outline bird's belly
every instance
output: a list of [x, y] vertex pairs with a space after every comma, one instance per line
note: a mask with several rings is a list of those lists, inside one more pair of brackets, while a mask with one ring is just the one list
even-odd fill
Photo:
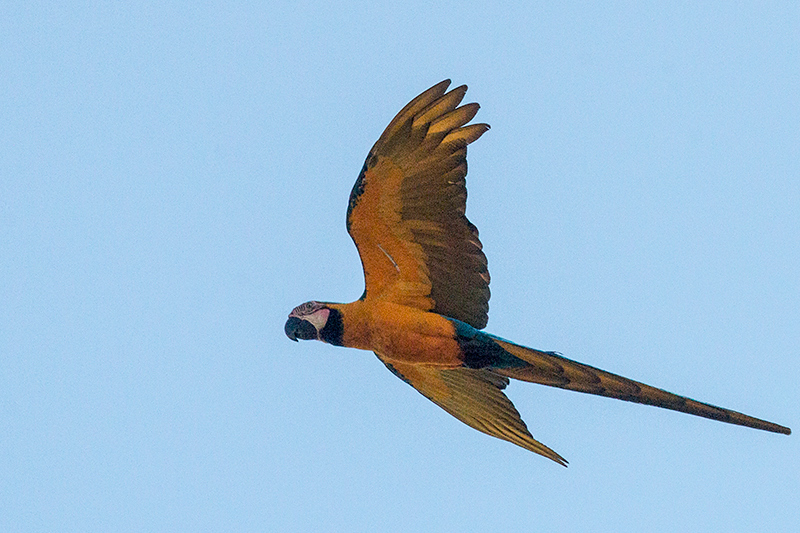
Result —
[[390, 331], [382, 330], [373, 335], [373, 350], [388, 360], [446, 368], [456, 368], [462, 366], [461, 351], [454, 336], [450, 335], [428, 332], [411, 331], [399, 329]]

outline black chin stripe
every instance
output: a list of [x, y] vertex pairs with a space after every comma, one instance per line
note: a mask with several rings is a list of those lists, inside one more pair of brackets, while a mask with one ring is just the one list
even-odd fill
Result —
[[338, 346], [343, 346], [343, 323], [341, 313], [335, 309], [329, 309], [330, 311], [326, 324], [320, 332], [320, 339], [330, 344]]

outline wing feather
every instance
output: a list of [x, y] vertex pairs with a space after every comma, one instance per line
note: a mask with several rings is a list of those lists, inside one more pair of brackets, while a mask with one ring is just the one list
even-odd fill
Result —
[[443, 369], [384, 360], [380, 354], [376, 354], [393, 373], [460, 421], [484, 433], [507, 441], [546, 457], [566, 467], [567, 461], [551, 449], [534, 439], [513, 404], [503, 392], [509, 382], [508, 378], [497, 374], [488, 369], [473, 369], [467, 368]]
[[489, 277], [486, 259], [475, 226], [465, 217], [466, 203], [467, 145], [476, 140], [489, 128], [485, 123], [468, 125], [480, 107], [475, 103], [460, 105], [468, 88], [462, 85], [446, 93], [449, 79], [428, 89], [405, 106], [390, 123], [370, 152], [351, 193], [348, 209], [347, 227], [358, 249], [365, 275], [365, 299], [384, 299], [455, 318], [478, 328], [484, 328], [488, 319]]
[[450, 112], [431, 122], [429, 133], [439, 133], [448, 132], [453, 129], [461, 127], [474, 118], [479, 109], [479, 105], [474, 103], [463, 106]]
[[467, 89], [467, 85], [463, 85], [452, 90], [431, 104], [416, 116], [413, 120], [414, 127], [423, 127], [432, 122], [434, 122], [440, 117], [455, 109], [465, 96]]
[[486, 130], [485, 125], [481, 124], [475, 124], [463, 127], [446, 135], [442, 142], [446, 144], [458, 141], [467, 144], [471, 143], [479, 138]]

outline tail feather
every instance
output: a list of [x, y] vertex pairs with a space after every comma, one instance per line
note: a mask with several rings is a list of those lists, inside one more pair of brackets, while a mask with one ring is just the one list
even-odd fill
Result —
[[493, 368], [495, 372], [510, 378], [629, 401], [673, 410], [724, 422], [788, 435], [792, 432], [789, 428], [727, 409], [693, 400], [568, 359], [552, 352], [544, 352], [517, 345], [499, 338], [492, 339], [509, 353], [528, 364], [524, 366], [509, 366], [501, 368]]

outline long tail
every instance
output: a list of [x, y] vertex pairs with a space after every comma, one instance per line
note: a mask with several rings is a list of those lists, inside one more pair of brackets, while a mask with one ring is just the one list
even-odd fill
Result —
[[505, 350], [528, 365], [519, 367], [511, 366], [491, 369], [502, 375], [519, 380], [547, 385], [575, 391], [610, 397], [632, 402], [660, 407], [720, 421], [777, 433], [790, 434], [791, 430], [787, 427], [746, 415], [739, 412], [700, 402], [681, 396], [592, 367], [563, 357], [553, 352], [544, 352], [517, 345], [493, 336], [493, 340]]

